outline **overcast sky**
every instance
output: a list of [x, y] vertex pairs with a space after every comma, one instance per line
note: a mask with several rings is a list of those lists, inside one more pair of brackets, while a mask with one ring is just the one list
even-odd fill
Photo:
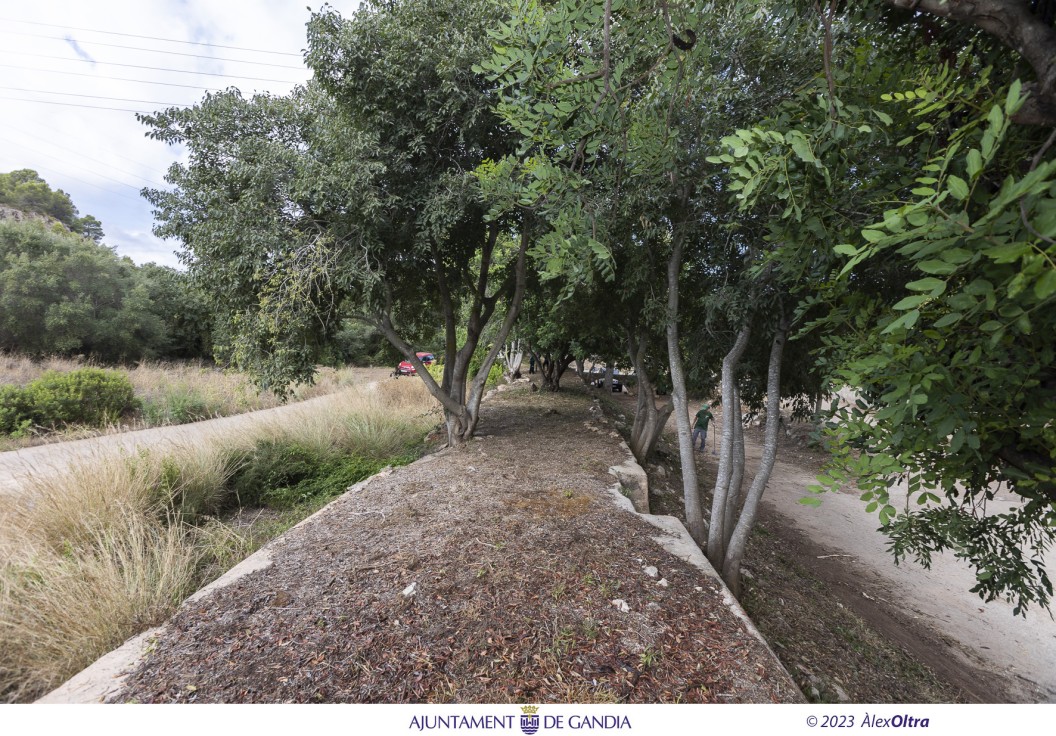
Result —
[[[145, 186], [164, 187], [164, 171], [184, 152], [144, 137], [148, 129], [136, 121], [134, 114], [196, 103], [207, 89], [239, 88], [246, 96], [258, 91], [284, 94], [310, 76], [302, 60], [309, 4], [315, 10], [323, 3], [301, 0], [38, 0], [34, 3], [2, 3], [0, 9], [0, 171], [33, 168], [53, 187], [68, 192], [81, 214], [92, 214], [104, 224], [105, 242], [136, 262], [178, 265], [175, 252], [179, 244], [154, 237], [151, 209], [138, 192]], [[358, 0], [330, 0], [329, 4], [348, 17], [359, 4]]]

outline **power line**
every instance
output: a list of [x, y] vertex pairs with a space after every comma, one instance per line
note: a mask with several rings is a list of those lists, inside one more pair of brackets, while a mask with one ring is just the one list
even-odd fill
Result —
[[61, 56], [0, 50], [0, 53], [8, 53], [31, 57], [51, 59], [72, 62], [97, 64], [175, 73], [211, 76], [288, 84], [296, 84], [296, 80], [283, 80], [218, 73], [182, 70], [169, 68], [111, 62], [95, 61], [87, 59], [65, 57]]
[[205, 42], [188, 41], [109, 31], [76, 27], [70, 27], [56, 24], [0, 18], [3, 21], [71, 30], [153, 40], [184, 44], [253, 52], [300, 57], [298, 53], [276, 51], [224, 45]]
[[[290, 69], [303, 70], [304, 66], [297, 66], [236, 59], [178, 52], [108, 43], [96, 41], [84, 41], [85, 44], [89, 44], [106, 47], [141, 51], [151, 53], [165, 54], [219, 61], [225, 61], [255, 65]], [[7, 30], [0, 30], [1, 33], [30, 37], [51, 39], [63, 41], [74, 40], [66, 37], [43, 34], [26, 33]]]
[[[69, 135], [67, 132], [58, 128], [46, 121], [37, 120], [33, 123], [35, 128], [42, 128], [50, 131], [60, 138], [65, 138]], [[143, 162], [139, 159], [134, 159], [119, 152], [111, 150], [107, 155], [113, 157], [119, 158], [135, 165], [139, 165]]]
[[103, 79], [153, 85], [160, 85], [178, 87], [206, 91], [223, 91], [222, 88], [211, 88], [198, 85], [193, 85], [164, 82], [122, 78], [105, 75], [72, 72], [48, 69], [44, 69], [7, 64], [0, 64], [0, 68], [9, 68], [24, 71], [30, 71], [44, 73], [49, 73], [73, 76], [87, 77], [95, 79]]
[[99, 99], [111, 101], [130, 102], [163, 105], [169, 107], [178, 107], [187, 106], [189, 103], [182, 103], [166, 102], [150, 100], [142, 100], [126, 98], [119, 98], [103, 96], [63, 92], [55, 92], [44, 90], [14, 87], [0, 86], [1, 89], [39, 94], [43, 94], [69, 96]]
[[119, 172], [138, 179], [153, 187], [157, 187], [161, 185], [151, 180], [129, 171], [114, 166], [112, 162], [104, 161], [93, 157], [83, 152], [72, 149], [59, 144], [52, 140], [41, 138], [26, 131], [18, 127], [7, 124], [8, 128], [25, 137], [67, 152], [96, 163], [101, 164]]
[[[66, 159], [42, 152], [38, 150], [27, 146], [22, 146], [29, 151], [39, 156], [43, 156], [59, 161], [65, 166], [72, 166], [89, 172], [94, 175], [128, 188], [139, 194], [140, 188], [110, 177], [88, 168], [69, 161]], [[62, 174], [83, 183], [95, 186], [103, 191], [113, 194], [138, 203], [143, 203], [139, 197], [131, 197], [119, 191], [111, 191], [100, 185], [85, 181], [68, 174]]]
[[139, 109], [119, 108], [100, 106], [87, 105], [54, 101], [36, 100], [32, 99], [6, 96], [0, 96], [0, 99], [29, 102], [39, 104], [47, 104], [92, 109], [114, 111], [137, 113], [147, 114], [148, 111]]

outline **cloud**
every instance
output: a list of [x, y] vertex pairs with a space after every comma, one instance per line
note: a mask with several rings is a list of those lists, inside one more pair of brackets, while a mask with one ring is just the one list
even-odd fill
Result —
[[[82, 214], [91, 214], [102, 222], [107, 243], [138, 262], [152, 260], [177, 266], [173, 250], [180, 245], [154, 237], [151, 208], [140, 196], [141, 187], [165, 187], [163, 177], [171, 164], [188, 156], [183, 146], [169, 146], [145, 136], [149, 131], [134, 115], [199, 102], [207, 89], [240, 88], [247, 97], [258, 91], [281, 95], [311, 76], [301, 61], [308, 13], [303, 2], [280, 0], [92, 0], [48, 0], [42, 3], [21, 3], [4, 12], [5, 50], [22, 59], [0, 69], [6, 86], [21, 88], [4, 94], [0, 131], [0, 173], [26, 167], [37, 170], [52, 187], [67, 191]], [[349, 16], [358, 4], [356, 0], [330, 0], [341, 12]], [[70, 51], [92, 63], [73, 62]], [[66, 59], [43, 59], [33, 53]]]
[[95, 59], [90, 56], [77, 42], [71, 35], [66, 35], [65, 40], [68, 44], [80, 58], [95, 64]]

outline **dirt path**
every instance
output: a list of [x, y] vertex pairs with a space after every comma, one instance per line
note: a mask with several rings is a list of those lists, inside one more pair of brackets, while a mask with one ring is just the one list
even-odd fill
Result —
[[[930, 570], [909, 560], [896, 567], [874, 513], [868, 515], [856, 493], [824, 494], [821, 506], [811, 507], [798, 503], [814, 481], [820, 457], [785, 437], [762, 504], [761, 521], [781, 527], [778, 531], [799, 554], [798, 564], [830, 585], [842, 588], [843, 601], [888, 638], [911, 650], [919, 659], [974, 699], [984, 702], [1056, 702], [1056, 621], [1041, 609], [1032, 609], [1026, 618], [1012, 615], [1012, 606], [1002, 601], [986, 603], [969, 591], [975, 580], [967, 565], [948, 554], [934, 556]], [[745, 432], [747, 487], [761, 452], [762, 430], [753, 428]], [[718, 461], [711, 453], [711, 443], [721, 438], [721, 411], [706, 454], [700, 457], [706, 474]], [[1015, 505], [1015, 499], [1004, 495], [993, 501], [991, 509], [1003, 511]], [[905, 504], [905, 493], [892, 493], [891, 503], [897, 507]], [[631, 397], [616, 397], [629, 414], [633, 409]], [[749, 556], [744, 565], [751, 571], [754, 562]], [[673, 416], [667, 430], [674, 433]]]
[[[714, 577], [685, 560], [692, 556], [664, 541], [672, 537], [625, 508], [609, 468], [627, 460], [627, 452], [607, 419], [582, 395], [531, 394], [522, 388], [504, 391], [485, 403], [478, 438], [361, 484], [263, 550], [246, 575], [189, 600], [164, 628], [150, 634], [145, 659], [117, 692], [111, 676], [103, 682], [111, 702], [458, 702], [802, 702], [802, 694]], [[73, 680], [44, 702], [85, 701], [87, 691]]]
[[[160, 427], [37, 446], [0, 453], [0, 499], [22, 495], [28, 476], [59, 473], [73, 465], [101, 455], [122, 452], [132, 454], [142, 449], [157, 449], [182, 445], [195, 445], [228, 435], [271, 423], [287, 422], [305, 412], [309, 412], [337, 400], [333, 394], [269, 409], [187, 424]], [[385, 368], [363, 369], [356, 374], [357, 381], [365, 384], [387, 378], [391, 370]]]

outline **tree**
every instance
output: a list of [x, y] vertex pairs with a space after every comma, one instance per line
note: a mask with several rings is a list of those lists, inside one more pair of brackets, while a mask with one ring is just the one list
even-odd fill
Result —
[[29, 169], [22, 169], [0, 175], [0, 203], [27, 212], [31, 212], [49, 216], [71, 229], [75, 230], [77, 210], [69, 196], [61, 190], [52, 190], [45, 180], [38, 175], [36, 171]]
[[[525, 254], [533, 233], [530, 221], [485, 199], [481, 183], [473, 173], [485, 159], [498, 160], [511, 150], [515, 141], [491, 113], [488, 84], [468, 70], [487, 52], [485, 29], [498, 19], [489, 3], [407, 1], [366, 5], [347, 21], [328, 8], [311, 16], [306, 56], [315, 81], [284, 98], [258, 96], [246, 101], [235, 91], [209, 96], [191, 110], [169, 110], [144, 118], [159, 140], [188, 145], [191, 162], [171, 168], [168, 178], [176, 190], [146, 192], [157, 208], [159, 234], [182, 238], [191, 272], [215, 301], [231, 335], [230, 354], [272, 388], [281, 390], [294, 380], [306, 378], [344, 316], [377, 328], [414, 366], [445, 411], [449, 442], [454, 445], [473, 435], [488, 372], [516, 317], [525, 284]], [[444, 324], [444, 376], [436, 382], [415, 357], [416, 341], [439, 320]], [[507, 306], [493, 344], [475, 376], [468, 373], [483, 330]], [[460, 345], [456, 335], [462, 316], [466, 336]]]
[[1020, 123], [1050, 126], [1056, 125], [1056, 30], [1053, 26], [1056, 19], [1056, 5], [1050, 0], [882, 0], [894, 8], [905, 10], [918, 17], [931, 16], [949, 19], [983, 31], [1029, 64], [1036, 78], [1025, 85], [1024, 90], [1028, 95], [1015, 114], [1015, 120]]
[[57, 354], [86, 354], [108, 362], [160, 355], [166, 340], [166, 327], [148, 290], [139, 280], [139, 271], [131, 261], [119, 257], [109, 248], [61, 229], [50, 229], [40, 222], [0, 222], [0, 349], [36, 355]]
[[[1045, 309], [1056, 292], [1050, 222], [1052, 163], [1044, 160], [1054, 135], [1009, 124], [1025, 103], [1006, 53], [985, 37], [948, 37], [940, 48], [913, 47], [913, 65], [906, 65], [907, 39], [877, 33], [883, 19], [865, 12], [838, 16], [833, 5], [822, 17], [827, 39], [819, 88], [789, 101], [782, 113], [729, 136], [719, 161], [729, 165], [730, 187], [744, 207], [779, 201], [785, 209], [771, 226], [775, 268], [813, 271], [814, 295], [803, 294], [797, 312], [825, 345], [820, 354], [831, 380], [859, 390], [857, 404], [840, 412], [828, 433], [835, 455], [819, 487], [834, 488], [853, 480], [891, 538], [896, 560], [910, 554], [927, 565], [933, 552], [949, 548], [976, 567], [978, 592], [985, 598], [1008, 597], [1021, 612], [1032, 602], [1047, 604], [1052, 589], [1041, 560], [1053, 537], [1053, 443], [1047, 433], [1053, 419], [1052, 334]], [[1024, 507], [1009, 515], [986, 514], [985, 503], [995, 482], [1003, 482], [1024, 498]], [[900, 512], [890, 502], [890, 487], [906, 480], [913, 504]]]
[[[549, 270], [568, 269], [575, 277], [577, 264], [606, 261], [584, 255], [623, 248], [638, 272], [649, 273], [649, 313], [662, 315], [674, 411], [677, 422], [687, 526], [699, 544], [708, 540], [690, 435], [684, 329], [687, 316], [707, 301], [707, 294], [691, 294], [692, 306], [686, 309], [681, 283], [696, 264], [710, 279], [694, 285], [705, 292], [713, 272], [744, 273], [754, 259], [721, 247], [725, 190], [705, 161], [717, 139], [760, 110], [767, 110], [803, 83], [797, 66], [787, 71], [789, 56], [803, 53], [804, 36], [794, 14], [784, 17], [735, 3], [708, 3], [694, 7], [655, 2], [560, 3], [546, 6], [529, 2], [517, 4], [513, 21], [495, 33], [498, 50], [487, 66], [508, 88], [498, 107], [507, 121], [537, 146], [530, 151], [550, 164], [534, 168], [547, 173], [544, 205], [557, 213], [555, 231], [562, 241], [547, 254]], [[722, 515], [740, 513], [739, 493], [731, 492], [732, 502], [713, 503], [712, 530], [724, 543], [708, 547], [714, 564], [736, 590], [740, 563], [728, 564], [726, 553], [736, 524]], [[742, 517], [744, 532], [736, 534], [732, 559], [742, 550], [775, 453], [778, 413], [774, 402], [765, 463]], [[754, 308], [741, 312], [734, 332], [748, 342], [751, 321], [759, 319]], [[729, 471], [723, 491], [735, 480], [731, 423], [723, 455]], [[786, 330], [776, 318], [763, 338], [783, 349]], [[737, 360], [728, 363], [726, 401], [737, 408], [733, 383]], [[780, 401], [779, 371], [771, 370], [770, 400]], [[643, 451], [655, 436], [656, 424], [637, 433]], [[646, 402], [640, 402], [647, 422], [659, 421]], [[737, 275], [735, 281], [749, 290], [754, 280]], [[727, 412], [729, 422], [735, 422], [740, 410]], [[782, 350], [776, 350], [776, 367], [780, 366]]]

